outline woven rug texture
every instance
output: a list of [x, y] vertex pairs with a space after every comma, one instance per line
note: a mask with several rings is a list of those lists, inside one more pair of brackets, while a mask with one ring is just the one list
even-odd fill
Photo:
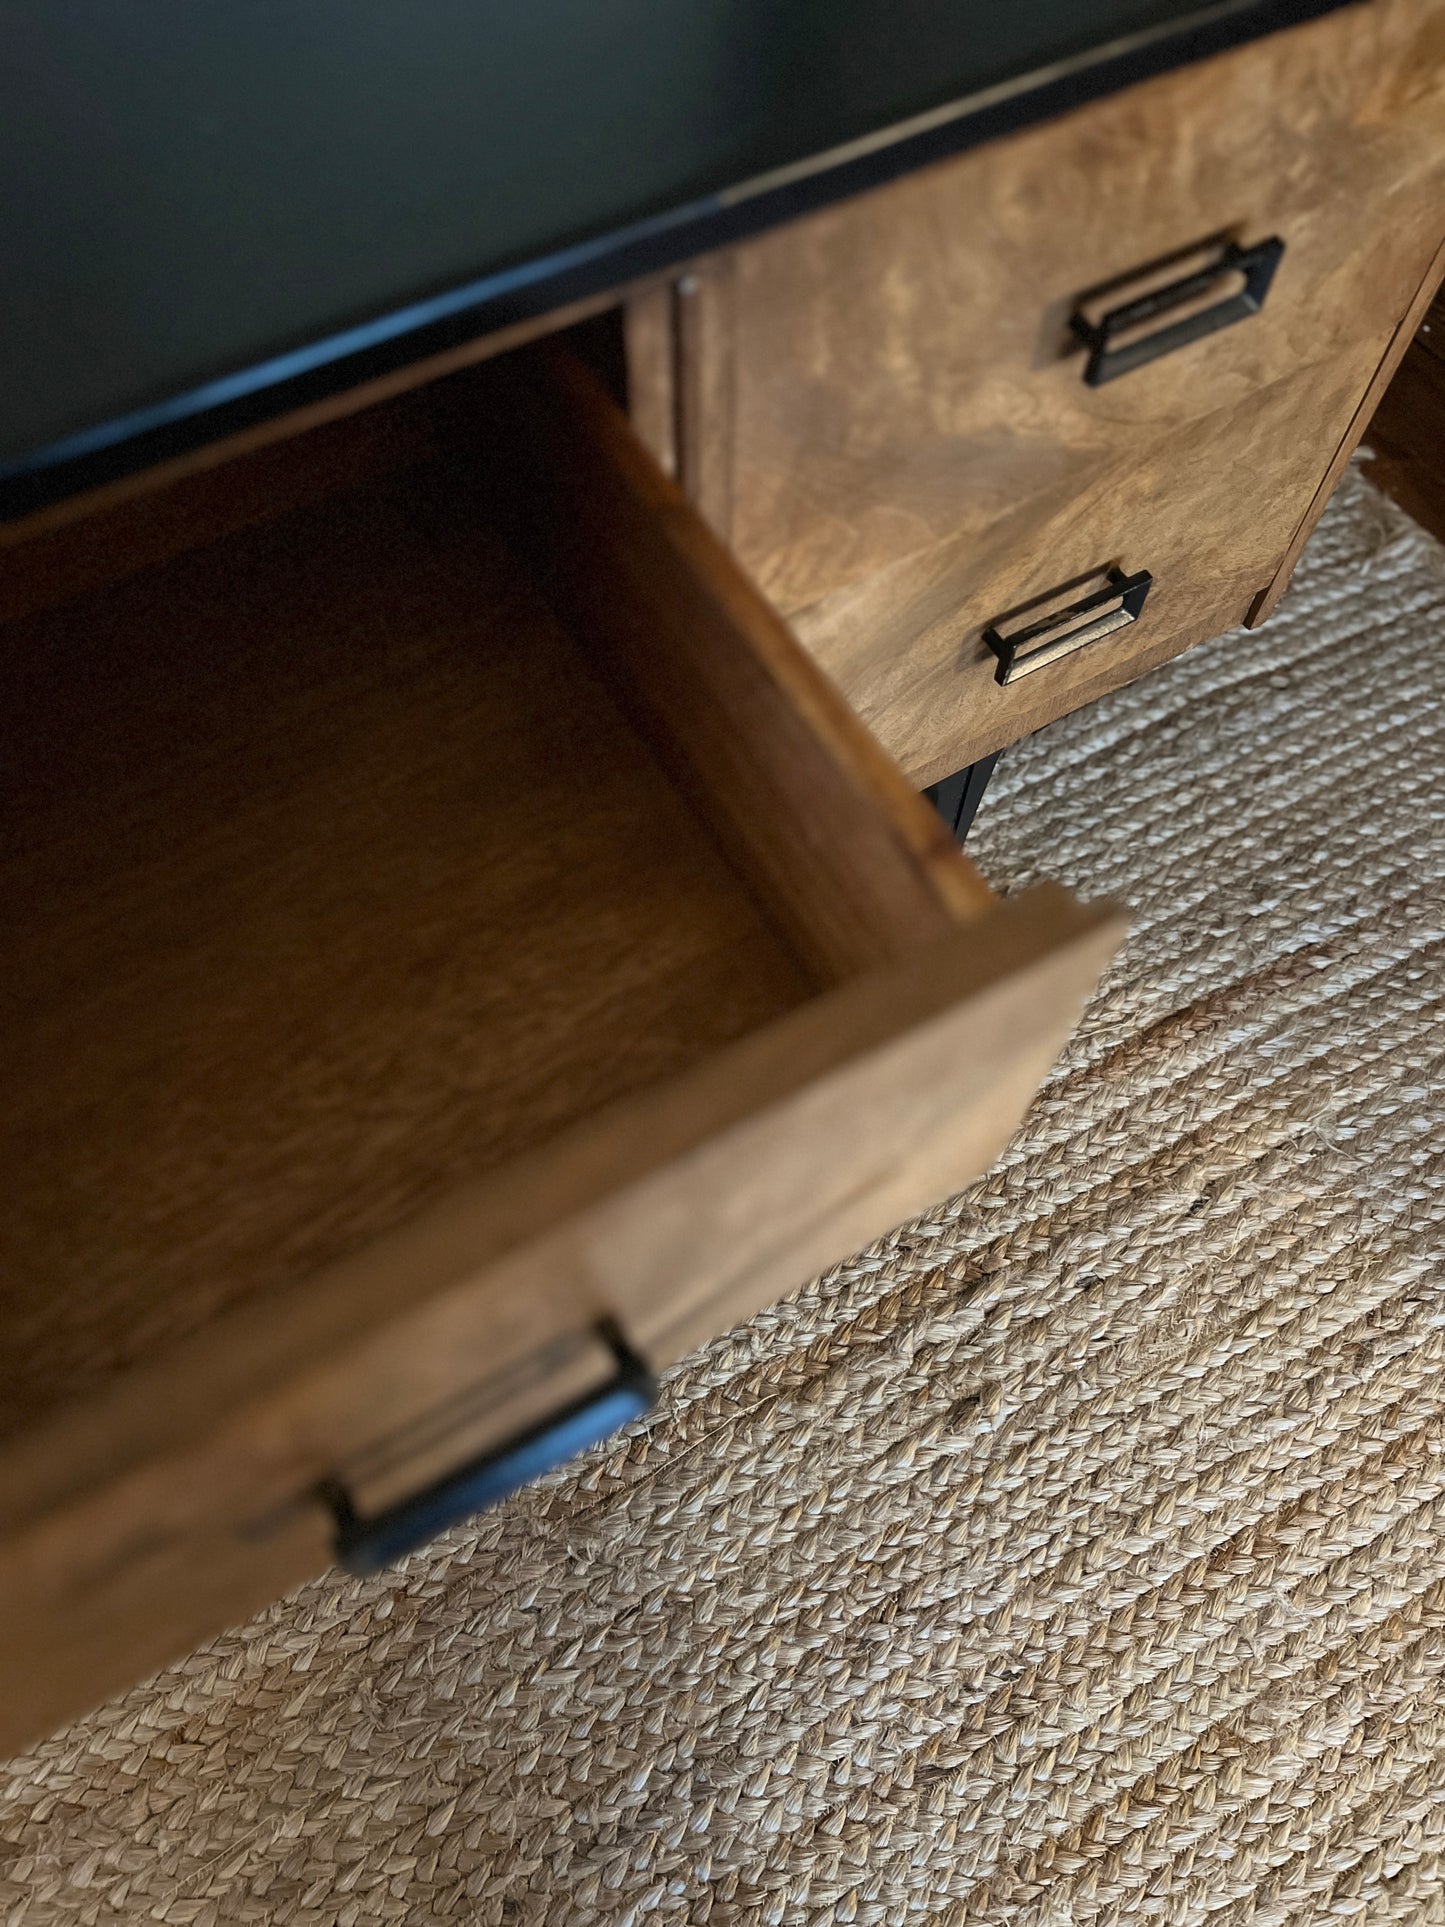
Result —
[[0, 1770], [1, 1912], [11, 1926], [433, 1923], [1078, 1927], [1445, 1922], [1445, 841], [1442, 825], [1445, 552], [1352, 472], [1269, 628], [1215, 642], [1005, 754], [971, 844], [989, 878], [1009, 890], [1048, 875], [1131, 907], [1128, 947], [1009, 1150], [986, 1179], [685, 1363], [644, 1426], [374, 1582], [319, 1581]]

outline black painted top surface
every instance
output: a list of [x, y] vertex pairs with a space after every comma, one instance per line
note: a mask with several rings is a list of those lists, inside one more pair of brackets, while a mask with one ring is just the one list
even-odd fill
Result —
[[604, 288], [1077, 97], [1081, 71], [1125, 78], [1325, 8], [1321, 0], [459, 0], [8, 0], [0, 9], [0, 482], [8, 478], [8, 514], [498, 323]]

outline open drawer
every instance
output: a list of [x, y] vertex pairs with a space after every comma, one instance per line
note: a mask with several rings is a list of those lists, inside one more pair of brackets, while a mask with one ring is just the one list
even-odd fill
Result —
[[553, 351], [446, 383], [394, 417], [266, 452], [265, 487], [240, 473], [223, 507], [214, 476], [68, 537], [83, 595], [55, 601], [56, 550], [9, 556], [11, 602], [52, 600], [3, 629], [5, 763], [3, 1341], [0, 1345], [0, 1739], [19, 1744], [345, 1554], [365, 1569], [638, 1405], [640, 1379], [980, 1171], [1004, 1143], [1117, 941], [1117, 919], [1047, 887], [1001, 905], [640, 445], [592, 375]]

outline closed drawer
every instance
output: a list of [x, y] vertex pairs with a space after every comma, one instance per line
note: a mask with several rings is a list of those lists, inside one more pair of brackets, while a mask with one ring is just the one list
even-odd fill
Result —
[[[1171, 437], [1109, 462], [1084, 482], [1070, 481], [1003, 514], [986, 527], [905, 557], [795, 616], [797, 633], [849, 693], [850, 700], [893, 755], [923, 783], [968, 764], [1193, 645], [1241, 624], [1290, 539], [1319, 478], [1319, 455], [1295, 433], [1302, 418], [1321, 408], [1348, 418], [1357, 397], [1350, 374], [1335, 369], [1333, 390], [1312, 369], [1278, 381], [1240, 405], [1180, 426]], [[1137, 616], [1114, 627], [1090, 621], [1087, 603], [1102, 600], [1108, 571], [1151, 578]], [[1020, 650], [1012, 681], [1002, 682], [1007, 652], [992, 643], [1044, 622], [1034, 669]]]
[[[85, 596], [57, 602], [57, 551], [6, 563], [14, 606], [50, 600], [3, 631], [7, 799], [0, 976], [6, 985], [0, 1535], [0, 1739], [17, 1744], [345, 1553], [362, 1566], [435, 1528], [560, 1441], [535, 1435], [564, 1413], [572, 1442], [637, 1405], [641, 1366], [660, 1367], [979, 1170], [1003, 1143], [1117, 938], [1113, 920], [1049, 889], [1000, 906], [580, 367], [532, 358], [409, 400], [398, 432], [325, 443], [310, 501], [307, 442], [264, 456], [283, 513], [258, 523], [254, 488], [238, 482], [235, 519], [254, 524], [161, 560], [186, 513], [130, 507], [75, 548]], [[226, 516], [210, 480], [204, 533]]]
[[[700, 263], [669, 299], [678, 365], [674, 435], [681, 471], [706, 514], [920, 781], [957, 762], [967, 730], [962, 691], [922, 739], [878, 705], [887, 667], [867, 664], [867, 639], [845, 636], [848, 596], [913, 557], [927, 606], [915, 610], [906, 569], [891, 578], [890, 599], [862, 597], [878, 658], [918, 651], [924, 627], [939, 642], [929, 672], [971, 661], [977, 623], [1011, 606], [1017, 579], [1043, 590], [1073, 571], [1049, 553], [1129, 475], [1147, 470], [1156, 491], [1128, 495], [1129, 544], [1168, 542], [1139, 518], [1156, 513], [1178, 528], [1204, 512], [1214, 552], [1190, 564], [1196, 578], [1228, 551], [1228, 572], [1251, 586], [1216, 601], [1237, 620], [1287, 547], [1445, 233], [1445, 8], [1415, 0], [1373, 0], [1122, 93]], [[1090, 356], [1069, 325], [1196, 264], [1157, 265], [1207, 242], [1197, 261], [1217, 260], [1227, 240], [1247, 251], [1275, 239], [1284, 247], [1262, 307], [1094, 387], [1084, 378]], [[1250, 512], [1197, 496], [1196, 450], [1238, 440], [1248, 410], [1270, 416], [1273, 553], [1265, 553]], [[978, 559], [962, 590], [970, 620], [941, 630], [929, 595], [967, 543]], [[639, 393], [657, 394], [645, 363], [661, 329], [633, 327]], [[1240, 291], [1240, 277], [1223, 271], [1196, 300], [1205, 309]], [[1176, 632], [1176, 647], [1202, 633], [1202, 612]], [[1141, 329], [1156, 338], [1183, 309]]]

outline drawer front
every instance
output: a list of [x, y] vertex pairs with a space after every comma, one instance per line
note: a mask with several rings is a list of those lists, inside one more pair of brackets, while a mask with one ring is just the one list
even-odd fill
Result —
[[[1072, 479], [972, 532], [902, 559], [794, 616], [799, 637], [835, 676], [873, 732], [920, 785], [937, 780], [1193, 645], [1240, 625], [1292, 533], [1318, 476], [1319, 454], [1298, 432], [1305, 419], [1348, 421], [1364, 373], [1349, 364], [1278, 381], [1234, 408], [1182, 425], [1166, 440], [1116, 458], [1082, 481]], [[1110, 569], [1130, 579], [1148, 572], [1148, 593], [1133, 620], [1100, 621], [1066, 616], [1068, 605], [1101, 595]], [[1008, 681], [998, 643], [1051, 617], [1056, 620], [1035, 644], [1039, 667], [1029, 665], [1026, 646]]]
[[[673, 431], [680, 470], [704, 510], [777, 605], [794, 616], [936, 546], [971, 540], [980, 556], [1027, 551], [1020, 515], [1031, 515], [1042, 546], [1068, 498], [1092, 516], [1101, 490], [1140, 466], [1167, 477], [1174, 517], [1192, 517], [1191, 437], [1201, 424], [1274, 404], [1290, 447], [1287, 473], [1297, 525], [1399, 320], [1419, 286], [1443, 229], [1445, 8], [1415, 0], [1373, 0], [1132, 89], [700, 263], [673, 296], [680, 366]], [[1261, 307], [1234, 301], [1232, 324], [1199, 334], [1097, 386], [1085, 379], [1091, 356], [1070, 322], [1189, 272], [1194, 258], [1157, 265], [1208, 240], [1217, 263], [1223, 236], [1250, 250], [1277, 239], [1284, 247]], [[1194, 308], [1220, 308], [1243, 289], [1244, 276], [1224, 271], [1201, 287]], [[847, 654], [824, 655], [848, 695], [878, 715]], [[1240, 522], [1232, 562], [1267, 581], [1269, 564]], [[979, 582], [979, 608], [1008, 603], [1012, 582]], [[1294, 418], [1268, 393], [1305, 376]], [[1165, 313], [1139, 331], [1155, 337], [1188, 309]], [[821, 614], [809, 639], [837, 632]], [[639, 362], [650, 331], [637, 329]]]

